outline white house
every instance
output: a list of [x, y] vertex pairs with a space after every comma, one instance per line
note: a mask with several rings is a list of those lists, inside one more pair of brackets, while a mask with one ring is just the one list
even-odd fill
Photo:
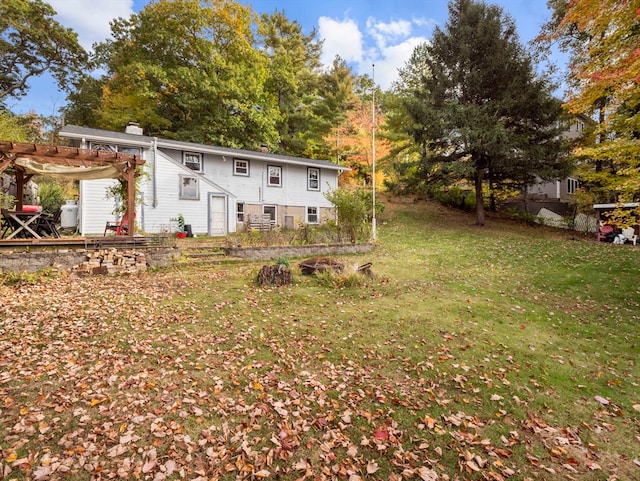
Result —
[[[348, 168], [326, 161], [220, 147], [145, 136], [137, 125], [131, 123], [123, 133], [69, 125], [62, 128], [59, 134], [61, 138], [69, 139], [73, 146], [89, 149], [114, 151], [139, 154], [145, 159], [144, 172], [139, 182], [139, 197], [136, 209], [136, 225], [139, 230], [146, 233], [160, 233], [174, 229], [177, 216], [182, 215], [194, 234], [223, 235], [245, 228], [250, 215], [263, 214], [268, 215], [273, 225], [290, 228], [303, 224], [317, 224], [335, 218], [334, 210], [323, 194], [337, 188], [339, 175]], [[79, 230], [83, 235], [102, 234], [107, 221], [114, 221], [115, 200], [106, 196], [107, 188], [114, 184], [112, 180], [80, 181], [79, 216]]]
[[[562, 202], [571, 202], [576, 191], [580, 185], [578, 180], [569, 176], [568, 178], [549, 181], [540, 181], [532, 186], [527, 187], [527, 194], [530, 199], [541, 200], [550, 199]], [[593, 127], [594, 121], [585, 115], [573, 115], [563, 122], [564, 130], [561, 136], [570, 141], [574, 141], [580, 138], [586, 130]]]

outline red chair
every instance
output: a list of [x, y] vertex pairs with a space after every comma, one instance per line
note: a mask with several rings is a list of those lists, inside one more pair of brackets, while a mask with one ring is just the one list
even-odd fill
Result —
[[[114, 232], [116, 236], [125, 236], [129, 235], [129, 217], [128, 212], [125, 212], [122, 218], [119, 222], [113, 222], [107, 221], [103, 235], [106, 236], [107, 232]], [[133, 217], [135, 223], [135, 213]]]
[[614, 227], [610, 225], [603, 225], [602, 227], [601, 225], [597, 234], [597, 241], [610, 242], [612, 242], [615, 235], [614, 234]]

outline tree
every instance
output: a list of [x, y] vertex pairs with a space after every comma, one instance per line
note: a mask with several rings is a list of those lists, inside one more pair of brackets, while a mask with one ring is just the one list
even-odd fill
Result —
[[338, 221], [337, 227], [339, 236], [345, 232], [351, 243], [355, 243], [359, 240], [367, 237], [369, 232], [367, 220], [369, 219], [370, 205], [366, 192], [362, 190], [351, 188], [341, 187], [323, 194], [333, 204], [337, 211]]
[[579, 162], [579, 177], [595, 202], [628, 202], [640, 200], [640, 56], [638, 50], [640, 35], [638, 20], [640, 5], [637, 1], [593, 0], [579, 0], [568, 2], [553, 0], [550, 5], [555, 13], [552, 21], [546, 25], [540, 38], [544, 42], [558, 41], [560, 46], [571, 53], [570, 96], [564, 107], [571, 113], [592, 115], [598, 120], [595, 132], [573, 150]]
[[265, 90], [275, 98], [279, 114], [276, 120], [276, 126], [279, 136], [278, 151], [291, 155], [305, 155], [307, 151], [307, 140], [305, 136], [314, 115], [312, 109], [313, 104], [319, 99], [320, 59], [322, 44], [317, 39], [317, 33], [314, 29], [309, 35], [304, 35], [300, 23], [288, 21], [284, 13], [276, 10], [273, 14], [263, 14], [258, 25], [258, 47], [268, 59], [268, 74], [265, 84]]
[[[95, 62], [107, 72], [102, 80], [100, 110], [97, 127], [121, 130], [132, 120], [140, 122], [147, 134], [231, 147], [258, 148], [261, 144], [277, 145], [278, 137], [274, 121], [279, 117], [273, 96], [264, 89], [267, 76], [267, 58], [254, 47], [253, 23], [255, 18], [251, 10], [232, 0], [160, 0], [147, 4], [143, 10], [127, 19], [118, 19], [112, 23], [112, 39], [96, 46]], [[84, 101], [87, 97], [80, 95], [75, 99]], [[78, 105], [73, 105], [76, 112], [82, 112]]]
[[[341, 185], [351, 184], [362, 185], [372, 185], [373, 164], [372, 151], [372, 132], [374, 120], [377, 133], [384, 122], [383, 100], [384, 96], [382, 91], [375, 85], [372, 78], [365, 75], [353, 78], [353, 95], [348, 105], [348, 109], [338, 118], [335, 129], [327, 139], [327, 143], [336, 145], [332, 150], [332, 157], [339, 163], [347, 166], [352, 170], [341, 175], [340, 180]], [[378, 164], [376, 171], [376, 187], [384, 176], [380, 161], [389, 153], [389, 145], [385, 138], [376, 133], [376, 160]], [[371, 110], [375, 105], [375, 115]], [[375, 104], [372, 96], [375, 92]]]
[[442, 181], [442, 171], [422, 160], [427, 158], [426, 145], [417, 141], [425, 127], [412, 120], [423, 116], [423, 99], [427, 96], [424, 87], [424, 77], [430, 75], [427, 59], [429, 55], [427, 42], [416, 46], [407, 62], [399, 71], [399, 80], [394, 83], [392, 91], [386, 95], [385, 123], [381, 135], [389, 142], [391, 149], [385, 160], [387, 164], [385, 182], [387, 189], [397, 194], [408, 194], [425, 193], [426, 187]]
[[26, 95], [30, 80], [45, 73], [51, 74], [60, 88], [68, 90], [85, 75], [86, 64], [88, 56], [85, 50], [79, 45], [76, 33], [60, 25], [53, 17], [55, 13], [51, 6], [40, 0], [1, 0], [0, 5], [0, 67], [0, 103], [11, 97], [17, 98]]
[[[562, 164], [557, 156], [561, 146], [555, 126], [559, 113], [551, 99], [551, 82], [545, 77], [535, 75], [532, 57], [519, 42], [513, 20], [500, 7], [467, 0], [453, 0], [449, 5], [449, 20], [444, 30], [436, 28], [430, 45], [423, 46], [420, 61], [424, 64], [406, 89], [410, 94], [403, 105], [411, 120], [409, 129], [422, 154], [423, 170], [454, 174], [473, 182], [476, 200], [476, 224], [483, 225], [485, 221], [483, 186], [487, 180], [501, 181], [508, 177], [514, 177], [523, 182], [532, 182], [533, 174], [549, 173], [553, 164]], [[528, 166], [522, 161], [536, 158], [536, 164]]]

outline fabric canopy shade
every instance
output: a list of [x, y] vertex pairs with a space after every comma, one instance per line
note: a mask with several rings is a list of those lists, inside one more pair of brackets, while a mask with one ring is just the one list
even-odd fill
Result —
[[[12, 142], [0, 140], [0, 174], [13, 165], [16, 179], [16, 210], [22, 210], [24, 186], [32, 176], [37, 174], [79, 180], [86, 180], [112, 178], [123, 179], [127, 181], [127, 210], [133, 217], [135, 213], [135, 186], [136, 168], [141, 167], [146, 161], [139, 155], [126, 153], [92, 150], [74, 147]], [[133, 235], [135, 228], [131, 228], [128, 235]]]
[[44, 175], [59, 178], [78, 180], [115, 179], [122, 176], [122, 170], [113, 165], [84, 167], [80, 166], [70, 166], [57, 164], [41, 163], [31, 159], [20, 157], [15, 160], [15, 164], [24, 168], [25, 172], [29, 174]]

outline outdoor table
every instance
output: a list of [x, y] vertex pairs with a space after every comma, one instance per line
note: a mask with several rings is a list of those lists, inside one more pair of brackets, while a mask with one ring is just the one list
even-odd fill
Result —
[[8, 216], [15, 221], [15, 228], [12, 232], [6, 239], [12, 239], [22, 232], [21, 237], [31, 237], [40, 239], [41, 237], [36, 230], [38, 220], [42, 214], [41, 210], [36, 211], [3, 211], [3, 214]]

